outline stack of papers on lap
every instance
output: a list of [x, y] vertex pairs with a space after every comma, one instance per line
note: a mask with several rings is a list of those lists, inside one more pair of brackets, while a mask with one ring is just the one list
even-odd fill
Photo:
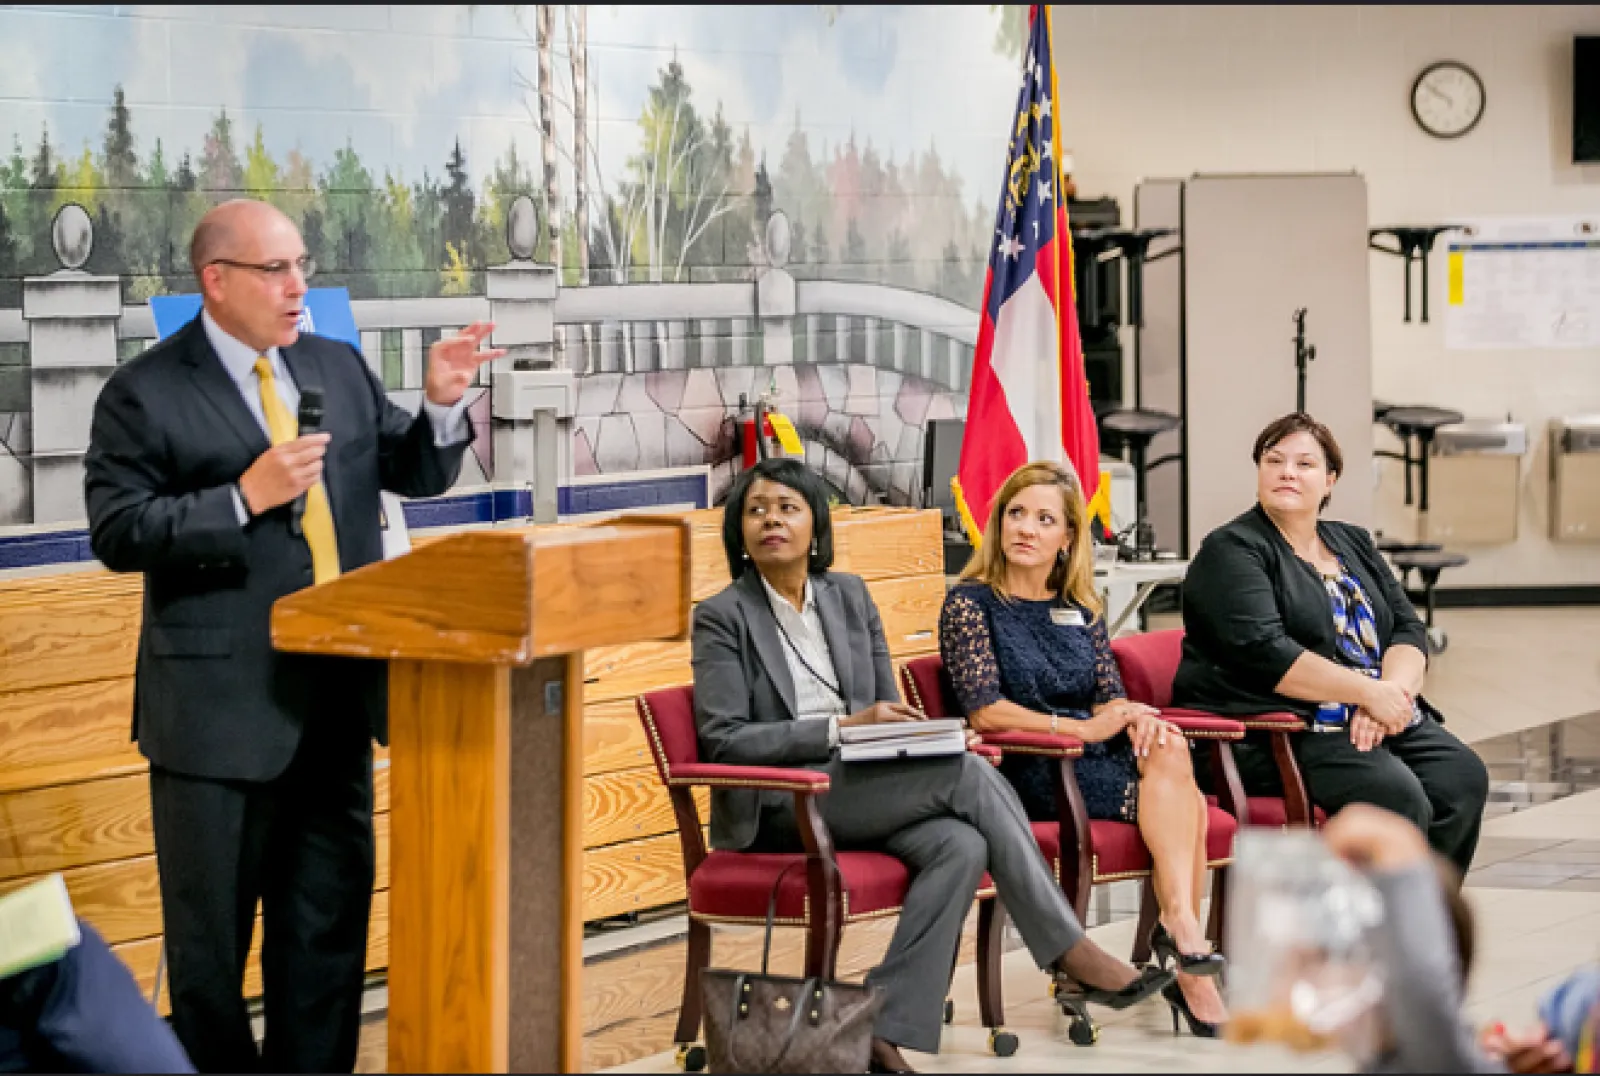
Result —
[[81, 934], [62, 875], [54, 874], [35, 883], [14, 891], [0, 898], [0, 979], [58, 960], [79, 943]]
[[844, 727], [840, 729], [841, 759], [846, 762], [888, 760], [906, 758], [932, 757], [962, 754], [966, 749], [966, 735], [963, 723], [955, 719], [934, 719], [920, 722], [901, 722], [866, 726]]

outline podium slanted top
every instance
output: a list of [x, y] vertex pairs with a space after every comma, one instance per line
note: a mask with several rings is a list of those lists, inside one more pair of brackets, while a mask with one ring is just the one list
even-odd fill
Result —
[[393, 560], [377, 562], [279, 600], [273, 608], [272, 643], [280, 650], [354, 657], [513, 665], [593, 647], [650, 639], [681, 639], [688, 633], [691, 523], [682, 517], [626, 516], [602, 524], [481, 530], [446, 535]]

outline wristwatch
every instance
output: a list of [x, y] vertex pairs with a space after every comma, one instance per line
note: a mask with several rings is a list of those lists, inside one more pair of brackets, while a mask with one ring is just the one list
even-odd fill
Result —
[[240, 483], [235, 482], [231, 485], [246, 518], [247, 522], [253, 521], [256, 515], [251, 508]]

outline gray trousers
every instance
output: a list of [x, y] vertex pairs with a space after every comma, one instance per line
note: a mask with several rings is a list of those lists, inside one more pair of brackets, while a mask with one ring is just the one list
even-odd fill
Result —
[[[944, 999], [962, 928], [983, 871], [990, 871], [1007, 910], [1039, 968], [1047, 968], [1085, 935], [1035, 842], [1025, 814], [1010, 784], [985, 759], [966, 754], [932, 759], [845, 764], [837, 760], [811, 768], [830, 775], [832, 789], [820, 799], [821, 814], [839, 848], [883, 850], [905, 862], [913, 877], [893, 937], [883, 960], [866, 978], [883, 991], [887, 1000], [874, 1029], [878, 1038], [922, 1052], [938, 1052]], [[763, 813], [757, 841], [749, 850], [798, 850], [800, 842], [791, 807]]]

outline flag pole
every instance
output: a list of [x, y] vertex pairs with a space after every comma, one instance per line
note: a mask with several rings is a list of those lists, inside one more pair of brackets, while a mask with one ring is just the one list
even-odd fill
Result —
[[982, 534], [976, 523], [964, 496], [960, 481], [959, 476], [952, 476], [950, 486], [957, 511], [963, 527], [967, 534], [970, 543], [975, 550], [981, 546]]

